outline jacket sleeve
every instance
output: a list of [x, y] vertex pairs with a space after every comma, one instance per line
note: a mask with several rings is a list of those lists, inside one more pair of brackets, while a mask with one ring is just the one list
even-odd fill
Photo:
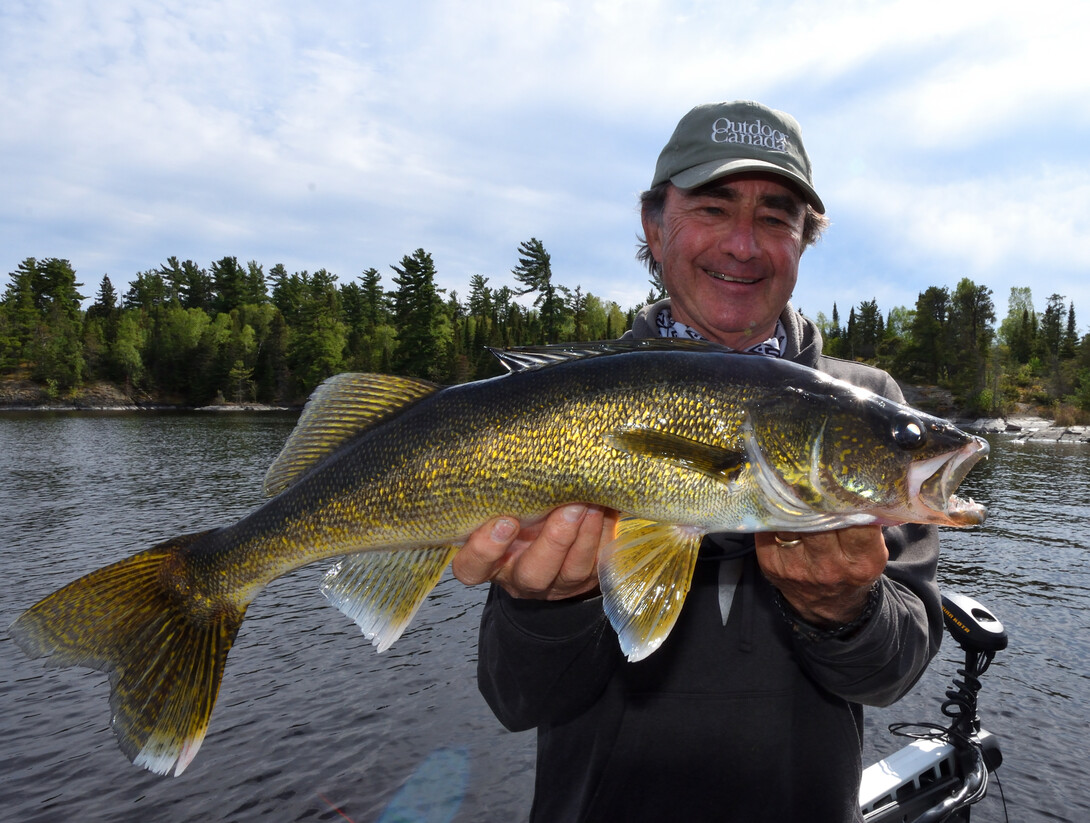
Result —
[[889, 705], [904, 695], [916, 683], [939, 648], [943, 630], [940, 595], [936, 580], [938, 548], [936, 527], [910, 524], [886, 529], [884, 534], [891, 558], [880, 581], [874, 612], [860, 630], [848, 639], [809, 640], [797, 635], [794, 641], [803, 666], [812, 678], [828, 691], [850, 701], [876, 706]]
[[499, 587], [492, 585], [481, 619], [478, 649], [478, 683], [480, 691], [498, 719], [511, 731], [521, 731], [547, 723], [563, 722], [579, 713], [596, 699], [623, 658], [616, 637], [604, 613], [600, 597], [579, 601], [548, 602], [513, 598]]

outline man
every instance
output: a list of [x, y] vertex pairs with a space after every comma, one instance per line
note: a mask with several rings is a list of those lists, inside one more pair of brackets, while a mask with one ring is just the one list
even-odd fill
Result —
[[[677, 624], [661, 648], [640, 663], [626, 663], [603, 613], [596, 574], [597, 550], [612, 536], [616, 513], [572, 504], [525, 528], [511, 518], [497, 518], [473, 534], [453, 563], [456, 576], [465, 583], [494, 582], [482, 619], [479, 653], [479, 688], [508, 729], [538, 729], [537, 777], [532, 821], [857, 821], [863, 704], [885, 705], [899, 698], [915, 683], [938, 648], [943, 626], [935, 577], [938, 546], [934, 527], [856, 527], [814, 534], [711, 535], [704, 540], [692, 587]], [[822, 356], [818, 329], [789, 305], [802, 252], [824, 228], [824, 207], [813, 186], [810, 165], [795, 119], [754, 102], [701, 105], [684, 116], [659, 158], [651, 188], [641, 198], [646, 245], [639, 255], [663, 280], [669, 299], [642, 309], [627, 337], [687, 336], [793, 360], [901, 401], [895, 381], [877, 369]]]

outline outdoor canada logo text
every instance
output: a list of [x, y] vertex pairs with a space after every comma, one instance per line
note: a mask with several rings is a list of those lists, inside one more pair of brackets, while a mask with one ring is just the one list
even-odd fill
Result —
[[712, 126], [711, 139], [716, 143], [738, 143], [761, 147], [775, 151], [788, 152], [788, 139], [786, 134], [766, 124], [759, 119], [753, 122], [735, 122], [723, 116], [713, 122]]

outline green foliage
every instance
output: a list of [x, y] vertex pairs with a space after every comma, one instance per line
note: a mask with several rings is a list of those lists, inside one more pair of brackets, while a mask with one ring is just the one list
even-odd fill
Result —
[[431, 256], [421, 248], [402, 258], [401, 265], [392, 267], [395, 273], [394, 282], [398, 287], [393, 296], [393, 324], [397, 331], [397, 341], [393, 356], [393, 368], [396, 373], [430, 379], [439, 379], [443, 370], [439, 359], [442, 351], [441, 324], [443, 309], [435, 283], [435, 269]]
[[539, 239], [533, 237], [521, 243], [518, 250], [519, 264], [511, 272], [526, 288], [518, 294], [538, 293], [534, 304], [540, 308], [540, 329], [537, 342], [550, 343], [559, 341], [566, 307], [557, 287], [552, 282], [551, 257]]
[[[27, 258], [11, 274], [0, 301], [0, 373], [34, 378], [58, 398], [88, 380], [113, 381], [142, 396], [199, 404], [219, 398], [236, 402], [300, 402], [325, 378], [341, 370], [395, 372], [446, 382], [484, 378], [501, 372], [487, 348], [616, 337], [631, 325], [636, 310], [554, 282], [551, 257], [538, 239], [521, 242], [513, 275], [521, 288], [490, 287], [488, 277], [473, 275], [466, 300], [437, 288], [434, 260], [421, 248], [391, 267], [393, 288], [387, 292], [378, 269], [368, 268], [357, 279], [343, 284], [325, 269], [290, 273], [279, 263], [267, 272], [254, 260], [242, 266], [235, 257], [223, 257], [206, 268], [171, 256], [161, 267], [136, 274], [123, 297], [105, 275], [85, 312], [74, 269], [67, 260]], [[1066, 416], [1090, 414], [1090, 334], [1079, 339], [1074, 307], [1060, 295], [1051, 295], [1041, 315], [1034, 310], [1030, 288], [1011, 289], [1007, 313], [998, 326], [990, 289], [963, 278], [953, 290], [934, 286], [919, 294], [915, 307], [881, 311], [875, 298], [850, 307], [844, 324], [837, 304], [817, 316], [826, 354], [877, 363], [907, 382], [938, 384], [952, 390], [964, 413], [992, 415], [1026, 402], [1062, 410]], [[534, 294], [533, 306], [521, 305], [517, 297]]]
[[1076, 378], [1073, 392], [1066, 400], [1086, 412], [1090, 412], [1090, 368], [1083, 368], [1078, 371]]
[[85, 369], [82, 335], [83, 316], [79, 306], [83, 297], [78, 291], [82, 284], [76, 282], [74, 270], [68, 260], [50, 258], [40, 261], [28, 257], [18, 265], [0, 303], [0, 367], [10, 370], [28, 367], [32, 379], [60, 390], [66, 390], [81, 384]]

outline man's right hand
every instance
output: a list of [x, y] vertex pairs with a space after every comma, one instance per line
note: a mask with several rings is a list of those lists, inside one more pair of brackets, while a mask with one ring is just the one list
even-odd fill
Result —
[[452, 567], [455, 577], [468, 586], [490, 581], [496, 582], [515, 598], [558, 600], [584, 596], [598, 591], [597, 563], [598, 549], [614, 539], [618, 515], [614, 511], [581, 504], [573, 504], [553, 510], [541, 521], [522, 525], [513, 517], [501, 517], [488, 521], [472, 533], [453, 560]]

